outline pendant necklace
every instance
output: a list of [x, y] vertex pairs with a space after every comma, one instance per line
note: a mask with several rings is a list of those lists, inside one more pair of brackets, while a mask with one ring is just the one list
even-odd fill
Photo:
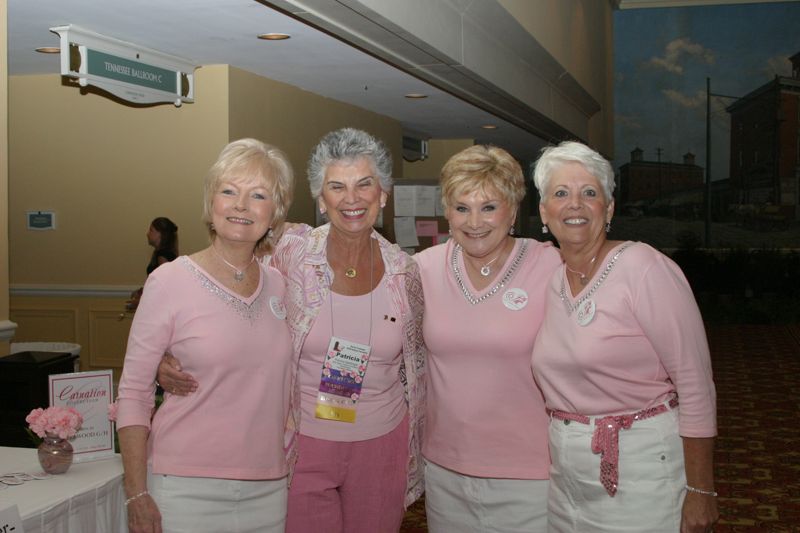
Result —
[[577, 311], [575, 319], [579, 326], [584, 327], [588, 325], [594, 320], [597, 310], [597, 306], [592, 297], [595, 293], [602, 285], [613, 269], [619, 258], [626, 249], [634, 243], [626, 241], [611, 258], [588, 291], [573, 304], [567, 295], [567, 288], [565, 280], [566, 275], [561, 275], [561, 285], [559, 293], [559, 297], [565, 305], [567, 316], [571, 316], [573, 312]]
[[479, 271], [482, 277], [487, 277], [491, 274], [491, 270], [490, 266], [502, 255], [502, 250], [500, 254], [499, 254], [493, 259], [486, 263], [481, 267]]
[[[357, 277], [357, 270], [354, 265], [350, 267], [347, 267], [344, 272], [344, 275], [349, 278], [352, 279]], [[372, 253], [372, 243], [370, 239], [370, 243], [371, 255]]]
[[[580, 281], [581, 285], [587, 285], [589, 281], [588, 275], [576, 270], [570, 268], [566, 262], [564, 262], [565, 267], [568, 271], [572, 273], [580, 276]], [[591, 273], [592, 267], [596, 259], [597, 255], [595, 255], [591, 260], [589, 264], [589, 268], [588, 273]]]
[[226, 260], [216, 249], [212, 244], [212, 249], [219, 259], [221, 260], [229, 267], [234, 271], [234, 280], [237, 282], [241, 282], [245, 276], [245, 272], [255, 260], [255, 254], [253, 254], [250, 262], [241, 270]]

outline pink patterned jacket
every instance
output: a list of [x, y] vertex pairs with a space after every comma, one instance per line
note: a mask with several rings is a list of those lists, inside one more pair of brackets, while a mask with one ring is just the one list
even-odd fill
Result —
[[[423, 493], [424, 485], [421, 445], [423, 438], [426, 385], [425, 381], [426, 351], [422, 335], [422, 323], [424, 303], [421, 280], [418, 267], [411, 257], [374, 231], [372, 237], [378, 241], [384, 263], [393, 306], [401, 320], [404, 336], [402, 344], [403, 358], [400, 374], [408, 407], [409, 423], [409, 449], [408, 480], [405, 504], [410, 505]], [[329, 224], [315, 228], [302, 224], [292, 226], [281, 238], [270, 262], [286, 277], [286, 304], [288, 324], [292, 332], [295, 358], [297, 363], [303, 344], [323, 305], [327, 300], [333, 276], [326, 259], [327, 240], [330, 228]], [[289, 430], [296, 436], [300, 423], [299, 387], [294, 386], [295, 396]]]

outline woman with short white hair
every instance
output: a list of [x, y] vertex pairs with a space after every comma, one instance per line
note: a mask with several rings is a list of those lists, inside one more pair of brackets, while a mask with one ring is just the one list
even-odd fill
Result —
[[544, 233], [551, 232], [558, 239], [564, 263], [550, 279], [546, 299], [547, 311], [533, 351], [532, 366], [550, 415], [549, 440], [552, 462], [548, 503], [550, 532], [604, 532], [631, 531], [695, 533], [709, 531], [718, 516], [712, 464], [716, 419], [715, 391], [704, 325], [690, 288], [679, 267], [667, 257], [644, 243], [607, 239], [614, 211], [614, 175], [609, 163], [592, 149], [578, 142], [565, 142], [545, 149], [536, 166], [534, 180], [541, 197], [540, 210]]

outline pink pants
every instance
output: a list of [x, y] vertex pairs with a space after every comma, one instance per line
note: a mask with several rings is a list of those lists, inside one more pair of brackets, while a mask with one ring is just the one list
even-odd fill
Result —
[[286, 533], [397, 533], [402, 522], [407, 481], [408, 451], [408, 416], [395, 429], [383, 436], [363, 441], [347, 442], [331, 441], [300, 435], [298, 460], [289, 492]]

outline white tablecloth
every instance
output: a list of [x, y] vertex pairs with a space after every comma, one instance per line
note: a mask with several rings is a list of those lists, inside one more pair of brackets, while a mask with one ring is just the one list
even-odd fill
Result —
[[[23, 485], [12, 486], [0, 491], [0, 504], [13, 503], [17, 505], [26, 533], [114, 533], [127, 531], [127, 521], [124, 506], [125, 497], [122, 485], [122, 464], [119, 455], [108, 459], [73, 464], [65, 474], [52, 476], [46, 479], [26, 481]], [[35, 449], [0, 447], [0, 474], [11, 472], [41, 473]]]

